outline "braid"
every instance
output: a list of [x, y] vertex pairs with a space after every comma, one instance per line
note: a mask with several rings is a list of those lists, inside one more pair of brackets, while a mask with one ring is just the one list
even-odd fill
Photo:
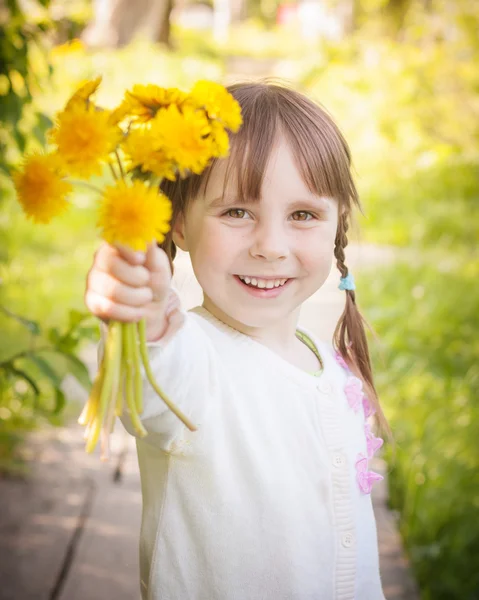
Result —
[[339, 217], [338, 230], [336, 236], [335, 243], [334, 254], [337, 260], [337, 266], [341, 273], [342, 277], [346, 277], [348, 273], [348, 268], [344, 265], [345, 258], [345, 254], [344, 250], [348, 244], [347, 232], [349, 228], [349, 224], [346, 212]]
[[[349, 366], [362, 380], [369, 400], [376, 410], [377, 420], [381, 430], [391, 438], [391, 432], [385, 416], [380, 406], [374, 383], [371, 363], [365, 329], [365, 325], [372, 330], [360, 313], [356, 303], [356, 295], [354, 290], [346, 290], [346, 302], [344, 311], [339, 320], [334, 333], [334, 344]], [[337, 267], [343, 278], [347, 277], [349, 270], [345, 263], [345, 249], [348, 244], [347, 232], [349, 227], [347, 210], [339, 218], [334, 251]]]

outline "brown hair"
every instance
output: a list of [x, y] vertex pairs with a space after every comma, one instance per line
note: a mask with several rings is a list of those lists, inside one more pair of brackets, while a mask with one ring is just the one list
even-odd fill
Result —
[[[238, 133], [231, 137], [231, 150], [227, 165], [225, 181], [233, 174], [237, 177], [238, 202], [259, 200], [266, 166], [279, 133], [283, 134], [291, 147], [304, 182], [313, 193], [334, 198], [338, 201], [339, 218], [334, 251], [337, 266], [343, 278], [348, 274], [344, 250], [348, 243], [347, 234], [354, 206], [362, 210], [351, 172], [351, 154], [347, 143], [332, 118], [325, 109], [300, 93], [282, 85], [265, 81], [231, 85], [228, 90], [242, 106], [243, 124]], [[391, 438], [390, 428], [380, 405], [374, 384], [371, 364], [365, 330], [367, 324], [358, 310], [355, 291], [347, 290], [345, 308], [334, 333], [333, 344], [343, 357], [351, 369], [363, 382], [366, 395], [376, 410], [376, 418], [381, 430]], [[177, 182], [163, 181], [161, 188], [173, 203], [173, 222], [179, 214], [185, 214], [188, 204], [208, 182], [209, 176], [217, 161], [213, 162], [201, 175], [193, 175]], [[170, 231], [162, 245], [169, 258], [172, 269], [176, 250]]]

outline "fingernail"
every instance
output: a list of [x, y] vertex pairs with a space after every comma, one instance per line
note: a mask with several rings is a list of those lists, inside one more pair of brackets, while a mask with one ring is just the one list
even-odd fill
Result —
[[137, 251], [135, 255], [138, 260], [142, 262], [144, 262], [145, 258], [145, 253], [140, 251]]

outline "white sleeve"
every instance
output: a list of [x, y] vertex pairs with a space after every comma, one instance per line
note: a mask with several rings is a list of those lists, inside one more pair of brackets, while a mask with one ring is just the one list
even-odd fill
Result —
[[[217, 382], [217, 375], [213, 366], [214, 349], [211, 341], [192, 315], [186, 313], [183, 326], [165, 346], [155, 343], [147, 344], [151, 369], [157, 383], [170, 399], [189, 419], [198, 428], [204, 420], [209, 398], [213, 397]], [[168, 408], [149, 383], [142, 367], [143, 383], [143, 411], [140, 418], [148, 434], [143, 440], [168, 451], [175, 440], [185, 432], [186, 426]], [[131, 435], [136, 435], [127, 411], [125, 407], [121, 421]], [[99, 357], [103, 348], [99, 347]]]

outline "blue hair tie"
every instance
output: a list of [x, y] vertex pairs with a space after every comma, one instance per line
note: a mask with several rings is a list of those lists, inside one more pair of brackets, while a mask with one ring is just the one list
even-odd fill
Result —
[[347, 276], [340, 279], [340, 283], [338, 287], [341, 290], [355, 290], [356, 288], [354, 281], [353, 275], [349, 272]]

